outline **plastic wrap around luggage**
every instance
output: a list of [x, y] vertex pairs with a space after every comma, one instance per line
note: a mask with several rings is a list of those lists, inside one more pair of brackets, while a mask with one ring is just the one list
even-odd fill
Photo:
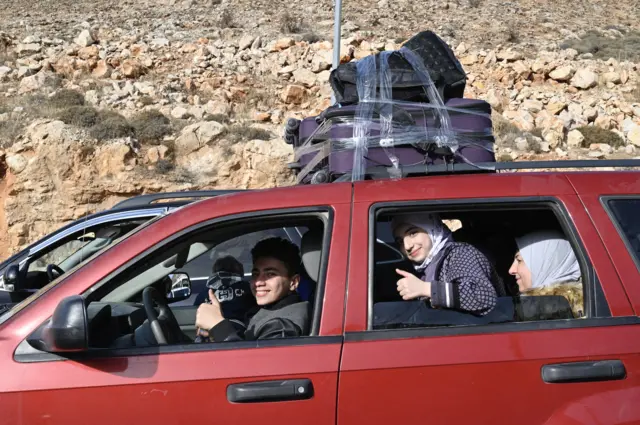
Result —
[[403, 48], [398, 51], [419, 76], [430, 103], [407, 102], [393, 99], [388, 57], [395, 52], [382, 52], [377, 59], [373, 54], [357, 62], [356, 73], [356, 82], [359, 101], [354, 105], [333, 105], [316, 118], [317, 128], [306, 138], [295, 143], [295, 161], [299, 169], [297, 176], [298, 183], [310, 182], [315, 183], [331, 181], [338, 175], [341, 180], [362, 181], [371, 167], [383, 168], [387, 170], [389, 178], [401, 178], [403, 166], [427, 165], [448, 162], [463, 162], [470, 164], [494, 161], [494, 143], [491, 120], [491, 108], [486, 102], [479, 100], [456, 98], [443, 101], [421, 58], [408, 49]]

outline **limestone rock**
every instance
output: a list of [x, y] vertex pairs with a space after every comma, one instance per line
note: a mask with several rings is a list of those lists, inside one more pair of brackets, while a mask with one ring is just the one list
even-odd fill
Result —
[[24, 156], [20, 154], [11, 155], [7, 156], [6, 161], [7, 165], [13, 174], [18, 174], [25, 170], [27, 166], [28, 162]]
[[316, 84], [317, 80], [317, 76], [313, 72], [308, 69], [304, 68], [300, 68], [293, 72], [293, 76], [296, 82], [302, 84], [308, 88], [312, 87]]
[[74, 40], [74, 42], [78, 45], [82, 47], [86, 47], [91, 45], [95, 43], [95, 41], [92, 36], [91, 33], [87, 30], [83, 30]]
[[571, 86], [584, 90], [597, 86], [598, 80], [598, 74], [592, 71], [586, 69], [582, 69], [577, 71], [571, 80]]
[[640, 147], [640, 125], [634, 125], [631, 129], [627, 134], [627, 138], [629, 142], [630, 143], [638, 147]]
[[293, 104], [301, 104], [305, 99], [306, 95], [306, 91], [304, 87], [299, 85], [288, 85], [283, 92], [281, 96], [282, 101], [286, 103]]
[[570, 148], [574, 148], [581, 147], [584, 140], [585, 139], [582, 133], [578, 130], [573, 130], [568, 133], [567, 140], [568, 145]]
[[575, 69], [569, 65], [557, 68], [549, 73], [549, 77], [554, 80], [562, 82], [568, 81], [572, 78], [575, 73]]

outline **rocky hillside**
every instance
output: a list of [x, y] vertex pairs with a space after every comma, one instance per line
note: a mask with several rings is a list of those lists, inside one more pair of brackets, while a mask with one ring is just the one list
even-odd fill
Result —
[[[0, 198], [0, 258], [71, 220], [105, 208], [126, 197], [147, 192], [209, 188], [254, 188], [293, 184], [294, 180], [285, 165], [292, 157], [292, 149], [280, 138], [285, 119], [316, 114], [329, 105], [331, 92], [328, 81], [333, 46], [332, 3], [300, 0], [274, 4], [266, 1], [228, 0], [87, 1], [43, 0], [27, 3], [14, 0], [4, 0], [0, 16]], [[434, 30], [452, 46], [469, 75], [466, 97], [486, 99], [493, 106], [497, 156], [502, 160], [544, 158], [634, 158], [640, 145], [640, 1], [567, 1], [427, 0], [422, 2], [345, 0], [341, 49], [343, 62], [381, 51], [398, 49], [407, 38], [424, 29]]]

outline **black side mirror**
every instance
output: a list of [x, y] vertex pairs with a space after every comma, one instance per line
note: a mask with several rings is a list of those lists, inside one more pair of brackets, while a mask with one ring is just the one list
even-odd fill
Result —
[[40, 335], [29, 339], [29, 344], [40, 350], [52, 353], [62, 353], [86, 351], [88, 348], [88, 339], [89, 341], [87, 311], [84, 299], [78, 295], [74, 295], [63, 299], [56, 308], [51, 319], [41, 330]]
[[190, 279], [188, 274], [181, 272], [167, 275], [168, 282], [170, 282], [170, 287], [168, 288], [168, 292], [166, 296], [169, 303], [172, 303], [188, 299], [192, 293], [192, 289]]
[[20, 287], [19, 276], [20, 278], [19, 265], [13, 264], [6, 268], [3, 276], [4, 280], [4, 288], [9, 291], [16, 291], [21, 289]]

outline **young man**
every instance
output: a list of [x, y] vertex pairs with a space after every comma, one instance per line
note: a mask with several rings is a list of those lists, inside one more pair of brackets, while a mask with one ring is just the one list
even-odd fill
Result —
[[229, 320], [225, 319], [219, 303], [211, 290], [209, 297], [211, 304], [201, 304], [196, 314], [196, 326], [216, 342], [296, 337], [308, 334], [310, 326], [310, 303], [301, 301], [296, 291], [300, 278], [299, 271], [301, 260], [298, 247], [289, 241], [281, 238], [270, 238], [258, 242], [251, 252], [253, 261], [251, 290], [256, 299], [257, 307], [248, 312], [245, 322], [248, 327], [242, 336]]

